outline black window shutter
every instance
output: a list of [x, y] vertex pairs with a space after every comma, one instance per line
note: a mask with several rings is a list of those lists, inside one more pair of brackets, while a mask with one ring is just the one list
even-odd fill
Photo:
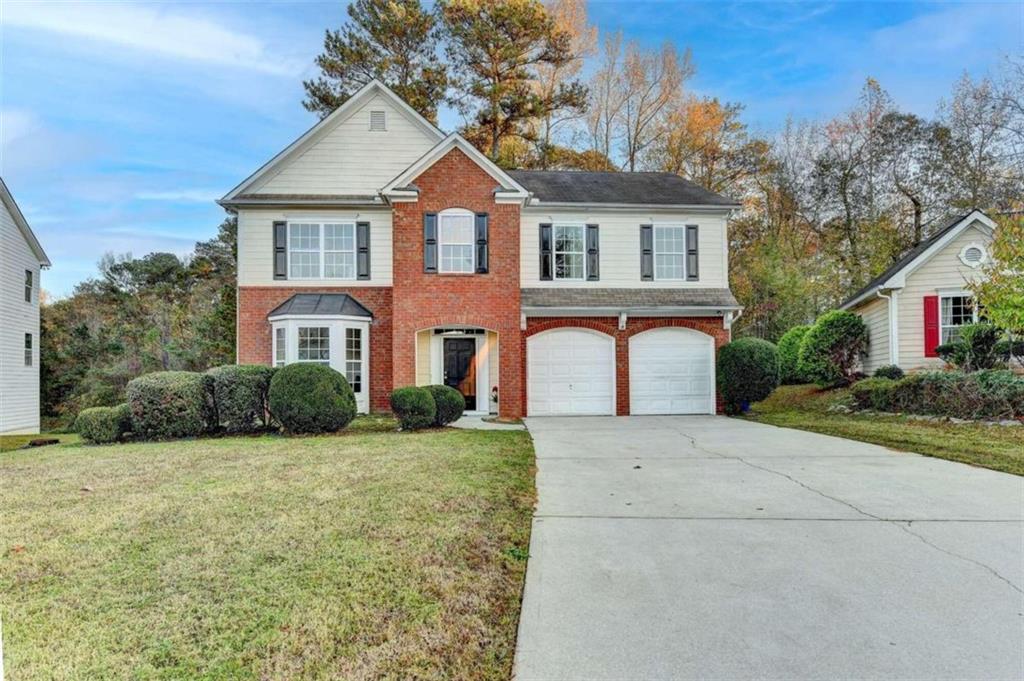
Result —
[[368, 280], [371, 278], [370, 269], [370, 222], [356, 222], [356, 255], [357, 279], [362, 280]]
[[489, 215], [486, 213], [478, 213], [475, 217], [476, 260], [476, 273], [488, 273], [488, 243]]
[[275, 221], [273, 224], [273, 276], [275, 280], [282, 280], [287, 279], [287, 223], [284, 221]]
[[698, 246], [698, 225], [686, 225], [686, 279], [689, 281], [697, 281], [699, 277]]
[[553, 279], [552, 234], [552, 224], [540, 224], [539, 229], [540, 280], [548, 281]]
[[438, 269], [438, 234], [437, 213], [424, 213], [424, 273], [437, 273]]
[[595, 224], [588, 224], [586, 227], [586, 264], [587, 280], [592, 281], [596, 281], [600, 279], [599, 264], [599, 226]]
[[653, 225], [648, 224], [646, 225], [640, 225], [640, 247], [641, 265], [640, 270], [641, 280], [646, 281], [654, 281], [654, 275], [653, 231]]

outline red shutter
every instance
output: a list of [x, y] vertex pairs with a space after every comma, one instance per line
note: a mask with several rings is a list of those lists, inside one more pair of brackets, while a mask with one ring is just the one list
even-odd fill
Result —
[[924, 331], [925, 357], [939, 357], [935, 350], [940, 343], [939, 322], [939, 296], [926, 296], [923, 298], [924, 304]]

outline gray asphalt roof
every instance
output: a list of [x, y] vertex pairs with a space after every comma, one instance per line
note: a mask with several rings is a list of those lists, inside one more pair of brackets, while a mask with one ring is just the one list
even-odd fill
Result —
[[268, 314], [268, 318], [283, 315], [305, 315], [309, 316], [330, 315], [340, 315], [373, 318], [372, 313], [354, 298], [348, 294], [338, 293], [299, 293], [292, 296]]
[[732, 308], [740, 306], [729, 289], [658, 289], [636, 288], [523, 288], [521, 292], [521, 303], [523, 307], [543, 308], [580, 307], [629, 309], [667, 307], [687, 307]]
[[576, 171], [510, 170], [509, 174], [541, 202], [560, 203], [688, 205], [706, 205], [728, 207], [738, 205], [736, 201], [710, 191], [673, 173], [655, 172], [600, 172]]
[[840, 307], [844, 307], [869, 291], [881, 285], [905, 267], [917, 257], [975, 211], [971, 210], [967, 213], [947, 218], [938, 222], [938, 227], [930, 236], [908, 251], [896, 262], [844, 301]]

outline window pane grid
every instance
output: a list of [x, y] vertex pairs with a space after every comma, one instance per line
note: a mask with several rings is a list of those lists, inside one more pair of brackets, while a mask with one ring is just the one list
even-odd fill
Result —
[[685, 252], [686, 247], [685, 228], [681, 226], [656, 226], [654, 231], [655, 241], [655, 279], [685, 279]]
[[320, 224], [294, 223], [289, 225], [289, 244], [290, 276], [294, 278], [320, 278]]
[[441, 215], [439, 231], [440, 255], [440, 271], [458, 273], [472, 273], [474, 269], [474, 252], [475, 248], [474, 221], [473, 215]]
[[953, 342], [959, 339], [961, 326], [976, 322], [976, 312], [972, 296], [947, 296], [941, 298], [940, 313], [941, 343]]
[[33, 272], [30, 270], [25, 270], [25, 302], [32, 302], [33, 278]]
[[585, 279], [585, 242], [584, 227], [580, 225], [559, 225], [554, 227], [554, 252], [555, 270], [554, 274], [556, 279]]
[[345, 338], [345, 347], [346, 359], [345, 372], [346, 378], [355, 393], [361, 392], [362, 355], [361, 350], [361, 330], [357, 329], [347, 328]]
[[27, 332], [24, 336], [24, 362], [25, 366], [32, 366], [32, 334]]
[[286, 362], [286, 328], [277, 328], [275, 331], [275, 366], [284, 366]]
[[297, 361], [306, 362], [314, 362], [324, 364], [329, 364], [330, 358], [329, 339], [330, 331], [329, 327], [299, 327], [298, 332]]

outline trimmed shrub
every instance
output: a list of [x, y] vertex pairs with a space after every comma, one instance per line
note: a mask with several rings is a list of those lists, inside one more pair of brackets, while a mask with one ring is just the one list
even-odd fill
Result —
[[849, 384], [855, 376], [855, 368], [861, 355], [867, 347], [868, 333], [866, 325], [858, 315], [848, 311], [834, 310], [821, 316], [804, 337], [799, 352], [798, 370], [817, 385], [824, 388], [835, 387]]
[[895, 380], [887, 377], [873, 377], [859, 381], [852, 386], [851, 392], [855, 405], [860, 409], [872, 409], [880, 411], [891, 411], [892, 390]]
[[1004, 334], [1000, 329], [988, 323], [978, 323], [961, 326], [958, 338], [954, 341], [936, 346], [936, 354], [946, 362], [966, 372], [997, 368], [1009, 358], [1009, 342], [1001, 340]]
[[779, 385], [779, 362], [776, 347], [770, 342], [755, 338], [742, 338], [724, 345], [718, 352], [717, 369], [717, 377], [718, 387], [724, 399], [726, 412], [730, 414], [740, 413], [751, 403], [765, 399]]
[[903, 378], [905, 374], [903, 370], [898, 365], [884, 365], [876, 369], [873, 376], [877, 378], [886, 378], [896, 380]]
[[344, 377], [340, 373], [326, 365], [311, 363], [294, 363], [277, 369], [270, 380], [269, 395], [269, 408], [272, 415], [288, 432], [308, 434], [335, 432], [349, 424], [355, 416], [357, 408], [353, 391]]
[[800, 371], [798, 366], [800, 346], [804, 337], [811, 327], [810, 325], [799, 325], [790, 329], [779, 339], [777, 347], [779, 362], [781, 384], [796, 384], [808, 382], [806, 378]]
[[95, 444], [111, 443], [119, 440], [132, 429], [131, 414], [127, 404], [121, 404], [115, 407], [95, 407], [84, 409], [75, 420], [75, 431], [84, 439]]
[[429, 391], [435, 402], [436, 412], [433, 425], [438, 426], [444, 426], [457, 420], [461, 417], [465, 409], [465, 398], [458, 390], [446, 385], [429, 385], [424, 387]]
[[213, 378], [205, 374], [181, 371], [155, 372], [136, 378], [128, 383], [126, 393], [135, 435], [145, 439], [157, 439], [199, 436], [211, 430], [216, 422], [213, 398]]
[[275, 371], [273, 367], [258, 365], [227, 365], [209, 369], [206, 373], [213, 378], [213, 391], [218, 423], [225, 432], [232, 433], [256, 432], [269, 427], [269, 393], [270, 383]]
[[402, 430], [415, 430], [429, 427], [435, 424], [437, 408], [432, 392], [425, 388], [410, 386], [396, 389], [391, 393], [390, 400], [392, 411], [398, 419]]

